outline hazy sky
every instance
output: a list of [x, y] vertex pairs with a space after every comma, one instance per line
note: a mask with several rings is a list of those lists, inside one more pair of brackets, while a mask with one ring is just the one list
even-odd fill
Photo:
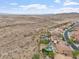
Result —
[[60, 13], [67, 12], [65, 13], [72, 12], [79, 12], [79, 0], [0, 0], [0, 13], [8, 13], [21, 14], [48, 14], [52, 13], [50, 14], [55, 13]]

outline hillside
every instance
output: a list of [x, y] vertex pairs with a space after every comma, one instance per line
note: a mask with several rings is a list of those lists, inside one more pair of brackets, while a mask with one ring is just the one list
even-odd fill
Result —
[[33, 40], [32, 37], [38, 30], [44, 27], [51, 27], [55, 26], [59, 24], [60, 24], [64, 25], [62, 23], [74, 21], [79, 20], [79, 14], [71, 13], [69, 14], [63, 14], [47, 15], [41, 15], [43, 16], [39, 15], [36, 16], [32, 15], [31, 16], [29, 15], [30, 16], [24, 15], [0, 15], [0, 59], [13, 59], [11, 58], [18, 59], [31, 59], [33, 55], [37, 50], [37, 41]]

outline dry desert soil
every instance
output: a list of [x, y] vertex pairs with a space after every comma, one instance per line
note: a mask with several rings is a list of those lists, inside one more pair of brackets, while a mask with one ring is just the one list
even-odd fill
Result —
[[37, 52], [37, 41], [32, 38], [33, 36], [40, 28], [45, 27], [52, 27], [58, 24], [62, 24], [61, 23], [69, 21], [69, 22], [77, 20], [79, 20], [79, 14], [75, 14], [76, 13], [72, 14], [64, 14], [48, 15], [36, 15], [38, 16], [34, 15], [28, 15], [30, 16], [24, 15], [0, 15], [0, 59], [32, 59], [33, 54], [36, 52]]

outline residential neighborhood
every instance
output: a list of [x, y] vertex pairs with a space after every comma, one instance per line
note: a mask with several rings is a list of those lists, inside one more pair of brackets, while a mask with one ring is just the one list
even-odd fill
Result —
[[[41, 53], [43, 53], [47, 56], [49, 55], [44, 53], [46, 52], [46, 53], [48, 53], [49, 52], [52, 47], [51, 53], [52, 52], [56, 54], [53, 56], [49, 56], [49, 58], [48, 58], [44, 56], [45, 59], [47, 58], [48, 59], [52, 58], [56, 59], [60, 59], [58, 58], [63, 59], [76, 59], [74, 58], [78, 59], [79, 57], [79, 29], [78, 25], [74, 25], [77, 23], [73, 23], [69, 24], [68, 27], [67, 25], [65, 29], [65, 27], [61, 27], [49, 30], [47, 31], [49, 31], [51, 36], [48, 36], [47, 32], [43, 34], [43, 37], [45, 38], [39, 38], [44, 40], [42, 41], [44, 42], [40, 43], [40, 47], [43, 47], [39, 50], [43, 52]], [[45, 52], [42, 51], [42, 49], [46, 49], [45, 50]], [[48, 43], [44, 43], [47, 41], [50, 41]], [[51, 45], [50, 43], [51, 41]], [[46, 48], [47, 47], [49, 48]], [[46, 51], [49, 51], [47, 52]]]

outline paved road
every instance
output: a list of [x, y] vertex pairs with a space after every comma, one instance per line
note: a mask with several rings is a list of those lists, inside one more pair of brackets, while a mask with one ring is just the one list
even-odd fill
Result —
[[[69, 29], [65, 29], [64, 34], [64, 41], [68, 42], [66, 41], [69, 40], [69, 34], [68, 36], [69, 31], [73, 28], [67, 28]], [[79, 49], [74, 43], [70, 45], [74, 50], [79, 50]]]

